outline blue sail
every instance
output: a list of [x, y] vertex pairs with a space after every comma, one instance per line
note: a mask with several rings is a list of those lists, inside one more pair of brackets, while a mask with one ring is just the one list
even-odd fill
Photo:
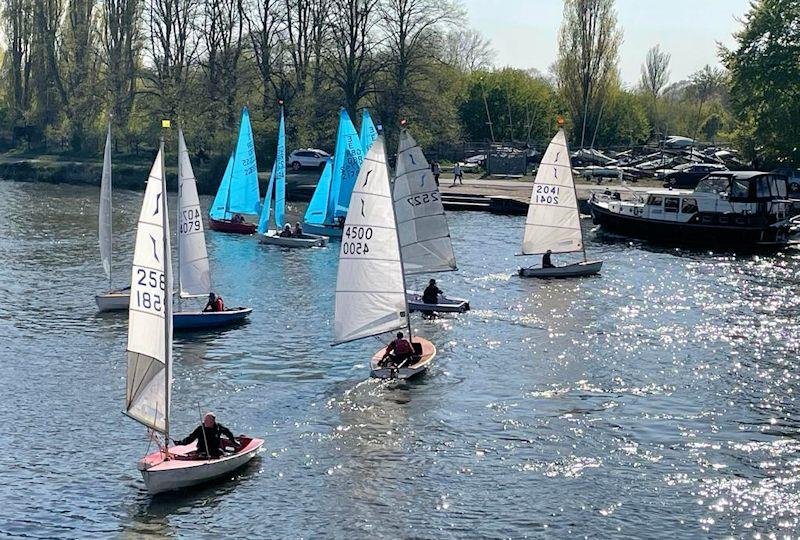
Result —
[[231, 214], [236, 213], [254, 215], [260, 214], [261, 207], [254, 142], [248, 108], [244, 107], [242, 114], [238, 138], [234, 156], [228, 200], [227, 212]]
[[262, 207], [262, 211], [260, 217], [257, 232], [262, 234], [267, 232], [269, 228], [269, 221], [270, 217], [272, 196], [274, 188], [275, 172], [275, 168], [276, 164], [274, 163], [270, 174], [270, 178]]
[[210, 217], [216, 220], [230, 219], [230, 214], [227, 213], [227, 204], [230, 186], [231, 177], [233, 166], [233, 153], [230, 157], [216, 195], [209, 213]]
[[365, 156], [378, 134], [370, 114], [365, 107], [362, 112], [362, 117], [359, 136], [363, 153]]
[[353, 188], [363, 161], [364, 154], [361, 145], [358, 134], [346, 110], [341, 108], [334, 158], [330, 196], [328, 204], [328, 223], [332, 223], [338, 216], [346, 216]]
[[326, 163], [304, 217], [304, 222], [311, 224], [315, 224], [320, 225], [326, 223], [326, 216], [332, 177], [332, 160], [329, 158]]
[[273, 175], [275, 175], [275, 219], [278, 231], [283, 228], [285, 220], [285, 198], [286, 176], [286, 149], [285, 130], [283, 108], [281, 108], [281, 115], [279, 127], [278, 143], [275, 163], [273, 169]]

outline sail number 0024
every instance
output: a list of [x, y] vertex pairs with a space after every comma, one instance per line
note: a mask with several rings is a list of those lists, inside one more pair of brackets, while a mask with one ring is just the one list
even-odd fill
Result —
[[551, 204], [555, 205], [559, 204], [559, 186], [543, 185], [537, 185], [535, 192], [535, 202], [539, 204]]
[[162, 312], [164, 308], [164, 300], [165, 282], [164, 273], [153, 270], [148, 270], [141, 268], [136, 268], [137, 284], [143, 288], [137, 288], [135, 299], [138, 308], [154, 311], [158, 313]]
[[193, 208], [195, 209], [183, 210], [181, 213], [180, 234], [186, 234], [202, 230], [201, 229], [201, 218], [199, 209]]
[[373, 231], [372, 227], [356, 226], [346, 226], [343, 234], [342, 253], [345, 255], [364, 255], [369, 253], [369, 248], [368, 241], [372, 239], [373, 235]]

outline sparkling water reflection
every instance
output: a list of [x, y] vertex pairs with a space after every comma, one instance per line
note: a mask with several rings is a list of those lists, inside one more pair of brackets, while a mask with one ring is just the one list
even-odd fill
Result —
[[[96, 314], [92, 296], [105, 287], [96, 247], [97, 189], [2, 182], [0, 186], [0, 292], [7, 308], [0, 312], [0, 379], [4, 384], [0, 421], [3, 425], [0, 536], [103, 537], [120, 534], [196, 537], [209, 531], [222, 534], [246, 531], [269, 537], [374, 536], [389, 537], [521, 536], [682, 537], [795, 533], [800, 519], [800, 444], [798, 440], [799, 252], [745, 257], [657, 248], [592, 234], [589, 255], [606, 259], [601, 277], [574, 281], [521, 280], [514, 275], [522, 219], [475, 213], [450, 213], [460, 272], [437, 276], [446, 292], [471, 298], [473, 312], [415, 322], [415, 328], [440, 346], [432, 371], [418, 383], [402, 384], [367, 381], [366, 359], [379, 344], [371, 340], [330, 348], [337, 247], [303, 252], [266, 248], [247, 238], [212, 233], [208, 236], [214, 282], [228, 304], [254, 307], [249, 323], [223, 332], [179, 336], [175, 345], [174, 429], [188, 433], [203, 409], [213, 409], [232, 429], [266, 436], [266, 451], [233, 481], [196, 490], [193, 494], [152, 499], [146, 494], [134, 464], [149, 445], [140, 427], [123, 417], [125, 317]], [[140, 193], [115, 193], [116, 284], [126, 281]], [[290, 206], [292, 220], [303, 209]]]

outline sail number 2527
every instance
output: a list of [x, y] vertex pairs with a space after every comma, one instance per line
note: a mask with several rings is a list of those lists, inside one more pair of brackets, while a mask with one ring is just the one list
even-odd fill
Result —
[[369, 253], [369, 246], [368, 241], [372, 239], [373, 235], [373, 231], [372, 227], [359, 226], [355, 225], [345, 226], [343, 233], [342, 246], [342, 253], [345, 255], [364, 255]]
[[412, 206], [415, 207], [423, 205], [433, 201], [438, 201], [439, 199], [437, 193], [424, 193], [424, 194], [412, 196], [407, 198], [407, 202]]
[[136, 268], [136, 282], [139, 287], [136, 287], [136, 293], [132, 300], [138, 308], [158, 313], [162, 313], [164, 306], [164, 294], [165, 288], [164, 273], [158, 271], [141, 268]]
[[559, 205], [559, 187], [545, 184], [540, 184], [536, 186], [534, 194], [535, 198], [534, 199], [536, 204], [546, 204]]

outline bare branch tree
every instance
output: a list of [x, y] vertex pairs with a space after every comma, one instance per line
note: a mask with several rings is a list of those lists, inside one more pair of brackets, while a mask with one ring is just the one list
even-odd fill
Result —
[[280, 0], [254, 0], [244, 14], [253, 51], [254, 59], [260, 75], [263, 111], [265, 115], [271, 108], [271, 95], [276, 94], [283, 98], [283, 93], [278, 88], [276, 81], [276, 73], [281, 52], [279, 45], [279, 40], [282, 29], [282, 20], [279, 11]]
[[442, 46], [441, 59], [444, 63], [453, 67], [464, 73], [470, 73], [491, 68], [494, 63], [495, 53], [489, 40], [483, 37], [481, 33], [473, 28], [465, 31], [452, 30], [445, 35]]
[[10, 75], [10, 82], [12, 113], [11, 121], [14, 126], [23, 120], [30, 106], [31, 53], [33, 34], [33, 8], [31, 0], [9, 0], [2, 12], [8, 45], [8, 54], [5, 67]]
[[[243, 50], [243, 10], [242, 0], [206, 0], [203, 39], [206, 46], [206, 61], [202, 64], [206, 71], [207, 93], [210, 105], [220, 102], [224, 103], [225, 114], [225, 127], [231, 128], [236, 123], [236, 101], [238, 85], [238, 69]], [[216, 116], [209, 117], [212, 122]]]
[[116, 124], [123, 127], [127, 126], [133, 106], [134, 98], [136, 94], [136, 82], [139, 56], [141, 49], [141, 20], [143, 0], [104, 0], [103, 5], [101, 39], [106, 78], [106, 88], [110, 101], [110, 111]]

